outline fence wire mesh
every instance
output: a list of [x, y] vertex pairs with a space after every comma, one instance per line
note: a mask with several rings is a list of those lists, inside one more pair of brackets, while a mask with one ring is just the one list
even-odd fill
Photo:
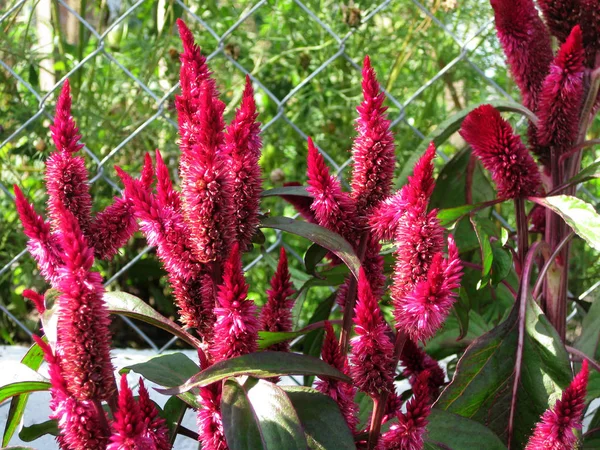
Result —
[[[200, 29], [200, 33], [212, 37], [212, 46], [203, 45], [202, 50], [209, 60], [223, 58], [242, 75], [249, 75], [256, 89], [261, 91], [276, 107], [276, 112], [262, 125], [263, 135], [271, 128], [288, 125], [304, 141], [308, 135], [301, 118], [287, 114], [291, 104], [302, 100], [303, 92], [312, 81], [339, 60], [345, 60], [352, 69], [360, 73], [363, 55], [355, 48], [349, 50], [348, 43], [353, 36], [361, 33], [392, 6], [402, 4], [419, 11], [423, 20], [451, 41], [458, 50], [450, 61], [440, 65], [436, 73], [413, 91], [396, 95], [389, 89], [383, 89], [389, 103], [393, 130], [400, 126], [411, 131], [417, 141], [424, 139], [426, 134], [414, 126], [409, 108], [459, 64], [465, 65], [485, 83], [487, 98], [513, 99], [492, 75], [470, 57], [487, 35], [493, 35], [493, 21], [491, 14], [473, 30], [463, 36], [459, 27], [449, 28], [435, 13], [442, 3], [438, 0], [426, 3], [415, 0], [388, 0], [369, 6], [354, 18], [355, 22], [344, 34], [324, 20], [317, 2], [294, 0], [279, 2], [263, 0], [241, 7], [239, 17], [227, 28], [210, 23], [198, 12], [198, 8], [180, 0], [169, 2], [181, 10], [186, 21]], [[106, 58], [125, 80], [138, 88], [148, 102], [148, 112], [141, 122], [119, 143], [101, 154], [96, 149], [86, 146], [82, 149], [91, 163], [90, 182], [95, 185], [106, 183], [117, 195], [121, 190], [108, 174], [116, 155], [148, 128], [156, 124], [178, 128], [170, 109], [179, 85], [166, 86], [155, 83], [151, 86], [136, 75], [136, 68], [122, 62], [114, 55], [109, 41], [111, 34], [151, 2], [140, 0], [131, 4], [118, 1], [108, 1], [111, 17], [108, 26], [100, 32], [93, 23], [76, 9], [78, 2], [57, 0], [53, 3], [59, 13], [69, 15], [82, 32], [88, 33], [96, 42], [95, 48], [75, 61], [63, 75], [45, 90], [34, 88], [11, 64], [6, 54], [0, 51], [0, 70], [17, 82], [20, 89], [33, 96], [37, 103], [37, 110], [3, 139], [0, 145], [0, 153], [9, 149], [34, 122], [52, 119], [52, 105], [63, 82], [94, 63], [95, 58]], [[260, 72], [241, 64], [227, 40], [259, 13], [268, 13], [281, 7], [294, 7], [294, 13], [322, 31], [324, 39], [334, 39], [334, 52], [303, 78], [292, 83], [285, 95], [275, 94], [271, 86], [262, 80]], [[7, 34], [11, 32], [10, 23], [16, 16], [50, 2], [22, 0], [9, 5], [4, 12], [0, 12], [0, 25]], [[119, 317], [157, 353], [167, 350], [177, 341], [176, 337], [161, 346], [127, 317]], [[105, 282], [105, 286], [110, 287], [152, 249], [146, 246]], [[24, 250], [14, 253], [0, 270], [0, 276], [15, 270], [30, 255]], [[350, 159], [341, 160], [329, 154], [325, 148], [318, 148], [340, 177], [350, 164]], [[1, 311], [19, 327], [30, 335], [32, 331], [0, 301]], [[278, 232], [276, 239], [266, 249], [267, 254], [286, 244]], [[14, 199], [12, 188], [0, 179], [0, 189], [9, 199]], [[251, 270], [266, 255], [262, 253], [244, 267], [246, 271]], [[351, 14], [355, 5], [351, 2], [345, 6]], [[303, 260], [292, 248], [287, 247], [298, 260]], [[496, 216], [506, 227], [510, 225], [500, 216]], [[441, 158], [448, 160], [447, 156], [439, 150]], [[273, 39], [283, 38], [274, 32]], [[451, 8], [453, 2], [445, 0]]]

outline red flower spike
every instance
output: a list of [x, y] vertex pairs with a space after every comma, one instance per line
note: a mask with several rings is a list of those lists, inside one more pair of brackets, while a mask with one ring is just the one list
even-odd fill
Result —
[[176, 211], [179, 211], [181, 206], [181, 201], [179, 193], [174, 190], [172, 182], [170, 178], [169, 171], [162, 158], [160, 151], [156, 149], [156, 167], [157, 189], [158, 201], [161, 206], [168, 206], [172, 208]]
[[115, 419], [113, 423], [113, 433], [110, 438], [110, 443], [105, 450], [157, 450], [152, 440], [147, 434], [145, 423], [138, 404], [133, 397], [132, 392], [127, 383], [127, 379], [126, 374], [122, 374], [121, 378], [119, 395], [118, 400], [118, 409], [115, 413]]
[[382, 446], [387, 450], [422, 450], [424, 443], [423, 439], [426, 431], [426, 427], [428, 423], [427, 419], [431, 411], [428, 385], [430, 376], [429, 371], [424, 371], [418, 376], [413, 388], [414, 395], [407, 404], [406, 413], [398, 413], [398, 422], [393, 424], [388, 431], [382, 435]]
[[574, 429], [581, 430], [582, 426], [582, 416], [585, 406], [585, 401], [589, 372], [587, 360], [584, 359], [581, 370], [575, 377], [569, 386], [563, 392], [560, 400], [558, 400], [552, 408], [547, 410], [541, 417], [541, 421], [537, 423], [534, 432], [526, 446], [526, 450], [550, 449], [555, 450], [572, 449], [576, 448], [577, 438], [573, 431]]
[[[262, 309], [260, 318], [262, 330], [273, 332], [287, 332], [292, 331], [292, 320], [291, 313], [294, 302], [292, 296], [294, 292], [293, 286], [290, 280], [290, 274], [288, 270], [288, 262], [286, 253], [284, 247], [281, 247], [279, 260], [276, 272], [271, 280], [271, 289], [267, 291], [268, 298], [266, 303]], [[289, 351], [289, 342], [282, 342], [271, 346], [267, 349], [274, 351]]]
[[214, 309], [216, 320], [214, 328], [214, 337], [211, 352], [215, 362], [224, 360], [254, 352], [258, 347], [257, 343], [259, 324], [255, 316], [256, 308], [253, 302], [247, 298], [248, 287], [244, 279], [239, 248], [236, 242], [233, 247], [230, 255], [224, 266], [223, 277], [223, 283], [219, 288], [217, 299], [219, 306]]
[[583, 42], [586, 53], [587, 66], [590, 68], [596, 68], [600, 66], [600, 0], [580, 0], [581, 14], [579, 18], [583, 35]]
[[156, 450], [170, 450], [172, 447], [169, 441], [169, 431], [163, 418], [159, 416], [155, 405], [150, 399], [149, 394], [145, 386], [142, 378], [140, 376], [138, 395], [139, 393], [138, 403], [142, 421], [143, 421], [147, 436], [152, 440]]
[[541, 185], [541, 177], [537, 165], [522, 142], [519, 136], [515, 134], [509, 123], [502, 118], [497, 110], [490, 105], [482, 105], [471, 112], [464, 120], [459, 134], [471, 145], [473, 152], [481, 161], [484, 167], [491, 172], [492, 177], [497, 187], [499, 197], [505, 199], [519, 198], [535, 195], [539, 192]]
[[353, 148], [352, 196], [355, 200], [358, 213], [362, 215], [367, 213], [389, 194], [391, 188], [395, 163], [395, 150], [393, 137], [386, 111], [388, 107], [382, 106], [386, 96], [380, 89], [375, 72], [370, 63], [370, 58], [365, 56], [362, 74], [362, 88], [364, 100], [357, 108], [359, 115], [356, 124], [356, 130], [358, 134], [354, 141]]
[[[315, 383], [315, 389], [324, 394], [329, 396], [337, 403], [344, 418], [350, 430], [354, 433], [357, 431], [358, 421], [358, 405], [353, 401], [356, 394], [356, 389], [352, 384], [344, 383], [331, 379], [324, 378], [318, 379]], [[349, 370], [346, 358], [342, 355], [336, 335], [330, 322], [326, 320], [325, 325], [325, 336], [321, 350], [321, 354], [323, 361], [335, 368], [344, 373], [348, 373]]]
[[393, 376], [392, 359], [394, 345], [386, 332], [387, 326], [382, 315], [377, 299], [373, 296], [368, 281], [362, 268], [361, 269], [358, 285], [358, 299], [355, 309], [354, 321], [356, 325], [355, 329], [357, 336], [351, 340], [351, 374], [357, 387], [372, 397], [378, 397], [382, 391], [388, 391], [393, 384]]
[[58, 300], [60, 311], [57, 327], [58, 340], [57, 345], [61, 350], [61, 368], [69, 392], [76, 400], [108, 400], [114, 392], [114, 370], [110, 356], [110, 348], [111, 334], [109, 329], [110, 318], [103, 299], [104, 291], [100, 274], [91, 270], [94, 259], [93, 251], [88, 245], [74, 216], [64, 208], [60, 213], [61, 246], [63, 250], [64, 266], [60, 268], [60, 275], [57, 287], [62, 294]]
[[54, 124], [50, 126], [52, 138], [58, 151], [72, 154], [80, 150], [84, 145], [78, 143], [81, 138], [79, 131], [71, 114], [71, 104], [70, 85], [69, 80], [65, 80], [56, 103]]
[[[292, 205], [300, 215], [302, 217], [308, 222], [313, 223], [317, 222], [313, 211], [311, 207], [313, 202], [312, 198], [308, 197], [301, 196], [287, 195], [282, 195], [281, 198]], [[302, 186], [302, 184], [298, 182], [288, 182], [284, 183], [284, 187], [293, 186]]]
[[22, 294], [24, 298], [25, 298], [33, 302], [36, 308], [36, 309], [40, 315], [44, 313], [46, 309], [45, 304], [44, 296], [34, 291], [29, 289], [25, 289]]
[[546, 23], [551, 33], [562, 43], [566, 40], [574, 26], [577, 25], [580, 14], [580, 0], [538, 0], [538, 4], [546, 20]]
[[35, 210], [32, 204], [27, 201], [19, 187], [14, 184], [15, 201], [16, 209], [24, 228], [24, 233], [29, 239], [27, 245], [29, 251], [37, 263], [41, 273], [45, 280], [55, 286], [58, 276], [58, 268], [63, 265], [62, 254], [58, 240], [58, 236], [52, 233], [49, 225]]
[[408, 378], [412, 386], [417, 380], [419, 374], [426, 370], [429, 371], [429, 387], [431, 392], [436, 398], [440, 387], [444, 385], [445, 379], [445, 375], [443, 370], [439, 365], [437, 361], [432, 358], [421, 348], [411, 340], [409, 338], [405, 343], [400, 359], [401, 365], [404, 366], [403, 375]]
[[550, 72], [543, 84], [538, 112], [539, 122], [537, 130], [538, 143], [543, 146], [553, 146], [561, 153], [568, 151], [578, 135], [579, 116], [583, 100], [583, 81], [585, 53], [582, 44], [582, 38], [580, 26], [576, 26], [560, 49], [550, 68]]
[[262, 144], [259, 136], [260, 130], [260, 124], [256, 120], [258, 115], [254, 98], [254, 92], [248, 75], [240, 107], [231, 123], [227, 128], [225, 136], [225, 152], [228, 156], [233, 186], [234, 226], [237, 241], [242, 249], [247, 248], [250, 244], [259, 224], [258, 216], [260, 199], [260, 194], [262, 190], [261, 170], [259, 164]]
[[491, 0], [491, 4], [494, 10], [497, 34], [509, 64], [511, 72], [520, 91], [523, 99], [523, 104], [532, 111], [537, 111], [538, 97], [543, 81], [547, 74], [553, 57], [551, 46], [551, 38], [535, 7], [533, 0]]
[[92, 243], [95, 251], [95, 254], [98, 259], [109, 260], [117, 253], [119, 248], [123, 247], [135, 232], [137, 228], [132, 204], [124, 198], [115, 197], [114, 203], [110, 205], [103, 211], [96, 216], [94, 221], [91, 226], [90, 240], [94, 240]]
[[308, 185], [307, 190], [313, 197], [311, 208], [314, 212], [318, 224], [341, 235], [351, 243], [355, 243], [357, 236], [356, 230], [358, 227], [355, 201], [348, 194], [342, 191], [340, 181], [330, 174], [323, 157], [313, 143], [311, 138], [308, 138]]
[[198, 398], [203, 407], [198, 410], [198, 417], [199, 439], [203, 450], [227, 450], [228, 448], [225, 437], [220, 409], [221, 397], [221, 384], [215, 383], [205, 387], [201, 387]]

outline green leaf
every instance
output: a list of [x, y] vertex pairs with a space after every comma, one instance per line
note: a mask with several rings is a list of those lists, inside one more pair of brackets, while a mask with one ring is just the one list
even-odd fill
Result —
[[[145, 362], [136, 364], [122, 368], [119, 373], [127, 373], [131, 371], [135, 372], [141, 375], [146, 379], [162, 386], [172, 386], [181, 384], [185, 382], [191, 377], [198, 373], [199, 367], [190, 359], [182, 353], [173, 353], [154, 357]], [[195, 408], [200, 406], [194, 394], [189, 392], [184, 392], [177, 395], [186, 403]]]
[[328, 252], [328, 250], [324, 248], [317, 244], [312, 244], [305, 253], [304, 258], [304, 262], [307, 273], [314, 276], [316, 275], [315, 271], [318, 264], [321, 262]]
[[581, 325], [582, 329], [581, 335], [573, 346], [593, 359], [597, 360], [600, 353], [599, 343], [600, 341], [600, 301], [594, 301], [584, 318]]
[[357, 279], [359, 275], [360, 261], [354, 251], [353, 246], [338, 234], [318, 225], [285, 217], [267, 217], [262, 220], [261, 227], [272, 228], [277, 229], [301, 236], [323, 247], [337, 255], [348, 267]]
[[355, 402], [358, 407], [358, 417], [359, 421], [358, 428], [359, 430], [366, 429], [369, 424], [373, 410], [373, 399], [367, 394], [361, 391], [357, 391], [355, 398]]
[[107, 292], [104, 296], [105, 302], [110, 313], [122, 315], [142, 321], [167, 331], [183, 340], [196, 348], [200, 347], [200, 342], [174, 322], [163, 316], [142, 300], [130, 294], [123, 292]]
[[600, 217], [592, 205], [576, 197], [565, 195], [559, 195], [542, 198], [536, 197], [529, 199], [540, 205], [548, 208], [560, 215], [571, 228], [581, 237], [587, 241], [590, 246], [597, 250], [600, 250]]
[[463, 217], [467, 214], [480, 206], [480, 204], [469, 204], [456, 207], [443, 209], [439, 210], [437, 216], [440, 222], [441, 226], [446, 227], [450, 226], [459, 219]]
[[569, 180], [568, 184], [572, 185], [577, 184], [593, 179], [600, 178], [600, 160], [597, 160], [582, 170], [570, 180]]
[[283, 386], [282, 388], [287, 394], [300, 419], [308, 444], [308, 448], [322, 450], [337, 449], [335, 450], [356, 449], [353, 437], [336, 403], [330, 398], [309, 387], [291, 386]]
[[226, 378], [245, 375], [264, 378], [287, 375], [315, 375], [335, 379], [346, 382], [351, 382], [351, 378], [319, 359], [300, 354], [281, 352], [266, 351], [258, 353], [253, 353], [218, 362], [193, 376], [182, 385], [168, 389], [156, 389], [160, 392], [169, 395], [177, 395], [188, 391], [194, 388], [208, 385]]
[[[589, 373], [588, 382], [586, 393], [586, 403], [588, 404], [592, 401], [600, 398], [600, 372], [599, 372], [592, 368]], [[600, 426], [599, 423], [596, 427]]]
[[188, 407], [188, 405], [177, 396], [171, 396], [165, 404], [163, 409], [159, 411], [159, 415], [164, 419], [169, 431], [170, 443], [173, 444], [177, 436], [176, 431], [182, 420]]
[[57, 420], [49, 420], [39, 424], [34, 424], [30, 426], [24, 426], [22, 430], [19, 433], [19, 437], [22, 441], [27, 442], [31, 442], [45, 435], [50, 434], [54, 436], [58, 436], [60, 432], [58, 426]]
[[287, 186], [285, 187], [281, 187], [269, 189], [261, 192], [260, 196], [264, 198], [264, 197], [277, 196], [299, 196], [312, 198], [312, 195], [308, 193], [305, 186]]
[[491, 273], [491, 280], [493, 285], [496, 286], [508, 277], [513, 267], [513, 262], [512, 253], [507, 249], [503, 248], [499, 241], [492, 242], [492, 249], [493, 259]]
[[229, 379], [224, 383], [221, 401], [221, 411], [224, 431], [228, 446], [232, 450], [247, 450], [262, 449], [266, 450], [289, 449], [305, 450], [308, 445], [298, 416], [290, 400], [284, 390], [272, 383], [266, 381], [249, 378], [242, 383], [237, 379]]
[[283, 342], [289, 341], [297, 337], [306, 334], [312, 330], [298, 330], [300, 331], [286, 332], [279, 332], [259, 331], [258, 333], [259, 337], [258, 341], [259, 349], [265, 349], [273, 345]]
[[453, 450], [471, 450], [475, 448], [489, 450], [506, 450], [506, 446], [502, 442], [492, 431], [479, 423], [456, 414], [451, 413], [437, 408], [433, 408], [428, 418], [427, 433], [425, 437], [426, 442], [433, 444], [441, 444]]
[[[12, 397], [2, 441], [2, 445], [3, 447], [7, 446], [13, 436], [23, 417], [26, 406], [29, 398], [29, 393]], [[37, 372], [44, 358], [43, 351], [36, 343], [27, 351], [20, 363]]]
[[[472, 343], [459, 361], [453, 379], [443, 392], [436, 404], [438, 408], [469, 418], [486, 425], [506, 442], [515, 366], [518, 334], [518, 310], [514, 307], [507, 320]], [[571, 369], [568, 355], [558, 335], [536, 304], [529, 297], [527, 306], [521, 382], [518, 392], [518, 399], [515, 412], [513, 440], [516, 448], [521, 448], [526, 444], [527, 437], [543, 412], [560, 397], [562, 391], [571, 381]]]
[[483, 265], [482, 274], [483, 285], [487, 284], [488, 277], [492, 268], [493, 258], [492, 245], [491, 247], [490, 237], [494, 236], [495, 230], [493, 223], [489, 219], [476, 216], [472, 216], [470, 219], [480, 244], [482, 267]]
[[21, 381], [7, 384], [0, 386], [0, 403], [4, 402], [7, 399], [19, 395], [33, 392], [42, 391], [46, 391], [50, 389], [51, 385], [49, 382], [39, 381]]

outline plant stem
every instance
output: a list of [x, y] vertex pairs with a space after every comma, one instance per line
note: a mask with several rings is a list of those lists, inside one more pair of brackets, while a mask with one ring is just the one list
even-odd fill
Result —
[[544, 278], [546, 274], [552, 263], [558, 255], [563, 249], [570, 241], [575, 235], [575, 234], [572, 230], [568, 235], [564, 237], [552, 254], [546, 261], [539, 274], [533, 290], [533, 298], [536, 299], [539, 295], [540, 291], [542, 287]]
[[106, 416], [105, 412], [100, 401], [98, 400], [93, 400], [92, 403], [100, 424], [101, 429], [103, 430], [106, 435], [110, 435], [110, 430]]
[[525, 210], [525, 200], [522, 198], [516, 198], [515, 202], [517, 233], [518, 256], [521, 268], [522, 270], [529, 245], [529, 239], [527, 221], [527, 216]]
[[569, 346], [565, 346], [566, 351], [573, 355], [577, 356], [583, 360], [583, 359], [587, 360], [590, 365], [597, 371], [600, 372], [600, 364], [590, 357], [583, 352], [573, 347]]

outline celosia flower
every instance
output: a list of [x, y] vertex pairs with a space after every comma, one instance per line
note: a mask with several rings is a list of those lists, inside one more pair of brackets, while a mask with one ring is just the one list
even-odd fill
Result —
[[448, 242], [448, 259], [444, 260], [441, 253], [436, 253], [431, 262], [426, 278], [418, 283], [410, 293], [396, 301], [394, 313], [397, 327], [407, 333], [415, 341], [419, 340], [424, 341], [432, 337], [444, 322], [456, 298], [455, 290], [459, 287], [462, 274], [462, 268], [459, 257], [453, 238], [449, 235]]
[[541, 178], [536, 164], [518, 135], [515, 134], [509, 123], [502, 118], [497, 110], [490, 105], [482, 105], [468, 114], [463, 123], [460, 132], [461, 136], [471, 145], [473, 152], [481, 161], [484, 167], [491, 172], [492, 177], [497, 187], [499, 197], [506, 199], [525, 197], [538, 194], [541, 184]]
[[113, 430], [107, 450], [157, 450], [152, 440], [147, 434], [144, 420], [138, 404], [135, 400], [127, 382], [126, 374], [122, 374], [121, 378], [119, 395], [118, 400], [118, 409], [115, 413], [115, 419], [113, 423]]
[[[316, 223], [317, 221], [311, 207], [312, 205], [313, 199], [310, 197], [291, 195], [282, 195], [281, 198], [292, 205], [300, 215], [302, 217], [308, 222], [312, 223]], [[284, 182], [284, 187], [298, 186], [302, 186], [302, 184], [298, 182]]]
[[399, 421], [391, 426], [388, 432], [384, 433], [382, 437], [382, 445], [385, 450], [421, 450], [424, 444], [423, 439], [428, 421], [427, 419], [431, 411], [428, 385], [429, 371], [424, 371], [418, 376], [413, 388], [414, 395], [407, 404], [406, 413], [399, 413], [397, 416]]
[[589, 372], [587, 360], [584, 360], [581, 370], [575, 377], [569, 386], [563, 392], [560, 400], [558, 400], [552, 408], [547, 410], [541, 417], [541, 421], [537, 423], [534, 432], [527, 445], [526, 450], [533, 450], [544, 449], [553, 450], [574, 449], [577, 442], [577, 437], [574, 433], [574, 429], [581, 430], [582, 426], [582, 416], [585, 406], [586, 391]]
[[240, 108], [236, 111], [236, 115], [226, 130], [224, 151], [229, 157], [228, 163], [233, 184], [234, 226], [236, 237], [241, 249], [245, 249], [250, 245], [259, 223], [258, 214], [259, 210], [260, 196], [262, 189], [261, 170], [259, 164], [259, 159], [261, 154], [260, 125], [256, 120], [258, 115], [254, 98], [254, 93], [249, 76], [247, 76], [245, 89], [243, 95]]
[[356, 231], [358, 226], [355, 202], [348, 194], [342, 191], [340, 181], [330, 174], [323, 157], [313, 143], [311, 138], [308, 138], [308, 164], [307, 173], [309, 186], [307, 190], [313, 197], [311, 208], [315, 214], [318, 224], [341, 235], [351, 243], [355, 243], [357, 238]]
[[537, 111], [538, 96], [543, 82], [548, 72], [553, 56], [550, 36], [536, 9], [533, 0], [491, 0], [491, 4], [494, 10], [497, 34], [509, 64], [511, 72], [520, 91], [523, 99], [523, 104], [532, 111]]
[[46, 309], [44, 296], [34, 291], [29, 289], [25, 289], [22, 294], [24, 298], [26, 298], [33, 302], [39, 314], [43, 314]]
[[203, 406], [198, 411], [199, 440], [202, 445], [202, 450], [227, 450], [228, 448], [225, 437], [220, 409], [221, 397], [221, 389], [220, 384], [216, 383], [200, 388], [199, 397], [199, 401]]
[[435, 181], [433, 177], [433, 160], [436, 154], [436, 148], [432, 141], [426, 151], [416, 164], [413, 171], [413, 175], [408, 177], [408, 182], [397, 193], [383, 201], [375, 208], [369, 219], [369, 223], [371, 231], [378, 240], [392, 240], [395, 236], [401, 220], [405, 213], [408, 206], [415, 208], [421, 208], [425, 211], [435, 186]]
[[437, 397], [440, 387], [445, 383], [445, 375], [443, 370], [437, 361], [429, 356], [426, 352], [410, 339], [406, 339], [400, 358], [401, 365], [404, 366], [403, 374], [413, 386], [417, 380], [419, 374], [426, 370], [429, 371], [429, 387], [433, 397]]
[[54, 355], [49, 345], [37, 336], [33, 335], [33, 339], [43, 351], [44, 357], [48, 364], [50, 380], [52, 387], [50, 388], [51, 398], [49, 406], [52, 411], [50, 419], [56, 419], [61, 433], [57, 438], [58, 446], [64, 450], [105, 450], [108, 442], [109, 430], [102, 424], [106, 424], [106, 418], [99, 418], [98, 414], [104, 414], [103, 410], [95, 405], [93, 400], [86, 400], [78, 401], [70, 395], [62, 373], [58, 358]]
[[538, 136], [538, 143], [543, 146], [552, 146], [560, 152], [568, 151], [577, 136], [579, 124], [579, 116], [583, 99], [584, 50], [582, 46], [582, 39], [580, 26], [576, 26], [559, 50], [557, 55], [550, 67], [550, 72], [544, 82], [540, 98], [538, 114], [539, 121], [537, 130]]
[[[354, 400], [356, 389], [351, 383], [345, 383], [331, 379], [325, 378], [319, 379], [315, 382], [315, 389], [324, 394], [329, 396], [337, 403], [344, 418], [349, 428], [353, 433], [357, 431], [358, 419], [358, 407]], [[327, 321], [325, 324], [325, 336], [321, 351], [322, 360], [343, 373], [348, 373], [348, 366], [347, 359], [342, 355], [340, 347], [331, 323]]]
[[163, 418], [159, 416], [155, 405], [150, 399], [149, 394], [145, 386], [142, 378], [139, 379], [138, 403], [142, 421], [143, 421], [147, 436], [151, 439], [155, 446], [156, 450], [170, 450], [172, 447], [169, 441], [169, 431]]
[[358, 282], [358, 299], [355, 309], [354, 321], [356, 325], [355, 329], [357, 336], [351, 340], [351, 353], [350, 357], [351, 367], [351, 374], [355, 384], [358, 388], [373, 397], [378, 397], [382, 391], [388, 391], [392, 385], [393, 375], [392, 360], [394, 346], [386, 332], [387, 326], [382, 315], [377, 299], [372, 294], [369, 283], [362, 268], [361, 270]]
[[581, 13], [579, 17], [583, 36], [583, 42], [586, 53], [587, 66], [590, 68], [597, 68], [600, 63], [600, 0], [580, 0]]
[[[261, 329], [266, 331], [275, 332], [287, 332], [292, 331], [292, 320], [291, 313], [294, 302], [292, 296], [294, 292], [293, 286], [290, 280], [290, 274], [288, 270], [288, 262], [286, 253], [284, 247], [281, 247], [279, 260], [276, 272], [271, 281], [271, 289], [267, 291], [268, 298], [266, 303], [263, 307], [261, 313]], [[274, 351], [289, 351], [289, 342], [282, 342], [277, 344], [272, 345], [268, 349]]]
[[60, 240], [65, 265], [59, 269], [60, 274], [57, 288], [62, 293], [58, 300], [60, 310], [57, 327], [58, 340], [57, 345], [61, 352], [61, 369], [69, 392], [76, 400], [107, 400], [114, 392], [114, 384], [113, 367], [110, 356], [110, 318], [103, 299], [104, 290], [100, 273], [91, 271], [94, 260], [93, 250], [88, 245], [76, 219], [69, 210], [63, 208], [56, 211], [59, 220]]
[[580, 0], [538, 0], [538, 4], [546, 20], [546, 23], [550, 31], [561, 43], [566, 40], [574, 26], [577, 25], [580, 14]]
[[156, 184], [158, 201], [162, 207], [167, 206], [172, 207], [175, 211], [179, 211], [181, 206], [181, 201], [179, 193], [174, 190], [172, 182], [170, 178], [169, 171], [162, 158], [160, 151], [156, 149], [156, 170], [157, 186]]
[[359, 116], [356, 123], [356, 130], [358, 134], [354, 141], [353, 149], [352, 196], [355, 200], [358, 214], [364, 215], [388, 195], [391, 187], [395, 162], [395, 151], [392, 133], [390, 129], [390, 122], [386, 117], [387, 107], [382, 106], [386, 96], [380, 89], [375, 72], [370, 63], [369, 57], [365, 56], [362, 74], [362, 88], [364, 100], [357, 109]]
[[58, 240], [58, 235], [51, 232], [50, 226], [35, 210], [32, 204], [27, 201], [18, 186], [14, 184], [15, 199], [16, 209], [24, 228], [25, 235], [29, 238], [27, 246], [30, 253], [36, 261], [43, 277], [54, 286], [56, 284], [58, 276], [58, 268], [63, 265], [62, 254]]
[[216, 362], [254, 352], [258, 348], [257, 343], [259, 324], [256, 316], [256, 308], [252, 300], [247, 299], [248, 287], [244, 279], [238, 243], [233, 246], [230, 256], [224, 265], [223, 278], [223, 284], [219, 286], [218, 299], [219, 306], [214, 309], [216, 320], [214, 328], [214, 337], [211, 349], [211, 354]]

